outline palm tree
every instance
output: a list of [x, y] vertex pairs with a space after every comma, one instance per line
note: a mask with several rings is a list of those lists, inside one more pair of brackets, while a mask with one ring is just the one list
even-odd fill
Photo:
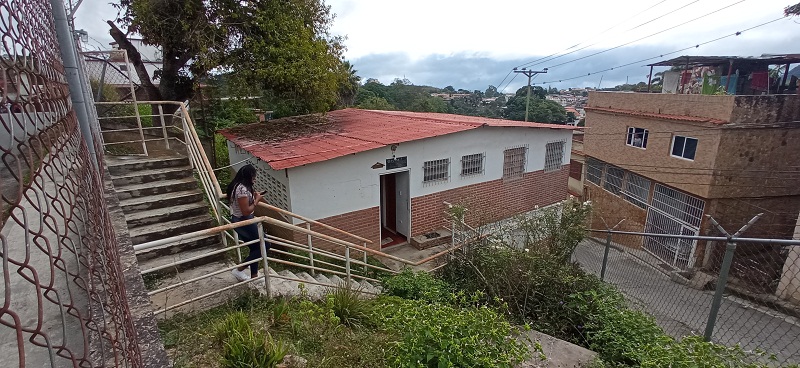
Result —
[[360, 85], [361, 77], [357, 75], [357, 71], [350, 62], [345, 60], [341, 65], [342, 76], [343, 78], [339, 87], [339, 105], [344, 107], [353, 106], [357, 92]]

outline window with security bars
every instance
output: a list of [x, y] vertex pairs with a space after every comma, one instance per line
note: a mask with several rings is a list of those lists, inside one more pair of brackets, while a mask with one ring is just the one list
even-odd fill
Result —
[[503, 177], [504, 180], [522, 178], [525, 171], [527, 145], [504, 150]]
[[605, 169], [606, 163], [592, 158], [587, 158], [587, 179], [591, 182], [597, 185], [600, 185], [602, 180]]
[[606, 173], [603, 188], [614, 194], [619, 195], [621, 191], [623, 182], [624, 170], [618, 167], [609, 164]]
[[638, 175], [628, 172], [625, 179], [625, 189], [623, 197], [626, 200], [642, 208], [646, 208], [648, 201], [651, 185], [651, 181], [648, 179]]
[[546, 153], [544, 171], [547, 172], [558, 171], [561, 167], [563, 162], [565, 142], [563, 141], [553, 142], [547, 143], [546, 148]]
[[423, 171], [423, 183], [431, 183], [445, 181], [449, 180], [449, 170], [450, 160], [448, 157], [447, 159], [443, 159], [428, 161], [424, 162]]
[[462, 156], [461, 161], [461, 176], [463, 177], [484, 174], [484, 160], [485, 154], [481, 153], [477, 154], [473, 154]]

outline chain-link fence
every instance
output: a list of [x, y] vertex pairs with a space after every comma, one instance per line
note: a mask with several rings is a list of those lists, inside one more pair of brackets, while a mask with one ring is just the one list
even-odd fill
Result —
[[[729, 244], [724, 237], [711, 237], [599, 231], [591, 233], [591, 237], [580, 244], [572, 256], [586, 271], [596, 274], [622, 291], [632, 304], [654, 316], [661, 327], [669, 334], [677, 338], [693, 334], [704, 336], [712, 341], [731, 346], [739, 344], [745, 350], [775, 354], [776, 363], [800, 363], [800, 241], [769, 239], [742, 239]], [[679, 247], [687, 245], [695, 249], [691, 257], [702, 257], [707, 254], [720, 258], [702, 262], [695, 262], [695, 267], [684, 270], [674, 266], [670, 259], [665, 259], [654, 245]]]
[[[43, 367], [142, 366], [142, 355], [128, 299], [132, 296], [126, 288], [117, 239], [104, 195], [102, 138], [99, 134], [87, 81], [78, 72], [77, 54], [70, 68], [61, 55], [62, 50], [73, 51], [69, 32], [55, 32], [59, 25], [66, 27], [65, 11], [58, 3], [45, 0], [0, 1], [0, 30], [3, 46], [0, 57], [0, 96], [0, 243], [2, 267], [3, 295], [0, 305], [0, 352], [3, 367]], [[70, 93], [70, 84], [83, 89], [82, 93]]]

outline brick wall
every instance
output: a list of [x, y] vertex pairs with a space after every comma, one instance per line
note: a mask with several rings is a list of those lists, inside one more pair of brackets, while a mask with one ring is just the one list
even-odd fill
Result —
[[[644, 232], [647, 215], [647, 211], [598, 186], [591, 182], [586, 181], [584, 197], [592, 202], [592, 213], [590, 223], [591, 229], [606, 229], [606, 225], [612, 227], [617, 224], [620, 220], [625, 220], [615, 230], [635, 232]], [[641, 236], [622, 235], [616, 234], [612, 236], [612, 242], [637, 249], [642, 247], [643, 241]], [[605, 235], [598, 233], [593, 233], [592, 236], [605, 239]]]
[[[321, 219], [317, 221], [367, 239], [374, 242], [367, 247], [378, 250], [380, 249], [380, 223], [379, 206], [366, 209], [337, 215]], [[357, 240], [328, 229], [318, 225], [312, 225], [311, 230], [359, 245], [363, 245]], [[336, 252], [336, 253], [344, 254], [344, 248], [319, 238], [312, 239], [314, 247]], [[307, 244], [307, 235], [299, 232], [294, 232], [294, 241], [301, 244]], [[297, 226], [306, 227], [304, 223]]]
[[[638, 93], [600, 92], [589, 92], [588, 107], [612, 108], [659, 114], [679, 115], [710, 118], [726, 121], [731, 121], [737, 96], [696, 95], [680, 94]], [[589, 120], [587, 116], [587, 128]], [[591, 132], [588, 128], [587, 133]]]
[[526, 173], [523, 178], [511, 181], [495, 180], [454, 189], [419, 197], [412, 198], [412, 237], [449, 226], [445, 220], [445, 202], [465, 205], [468, 210], [465, 216], [467, 223], [471, 226], [477, 226], [496, 221], [533, 210], [537, 206], [544, 206], [563, 200], [567, 197], [567, 186], [569, 171], [569, 166], [565, 165], [558, 171], [547, 173], [540, 171]]

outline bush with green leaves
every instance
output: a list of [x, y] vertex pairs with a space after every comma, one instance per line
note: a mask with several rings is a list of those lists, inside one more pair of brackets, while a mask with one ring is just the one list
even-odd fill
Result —
[[415, 272], [409, 269], [405, 269], [401, 273], [386, 277], [382, 279], [383, 293], [387, 295], [395, 296], [406, 299], [423, 300], [431, 302], [444, 301], [450, 292], [447, 284], [441, 280], [434, 277], [426, 272]]
[[339, 320], [343, 324], [347, 326], [359, 326], [368, 321], [371, 313], [371, 301], [365, 299], [360, 290], [349, 287], [332, 288], [325, 294], [325, 305]]
[[282, 361], [289, 348], [280, 341], [275, 341], [270, 334], [265, 331], [254, 330], [251, 326], [247, 316], [243, 311], [237, 311], [229, 315], [217, 325], [215, 330], [217, 339], [222, 346], [221, 366], [227, 368], [272, 368]]
[[391, 346], [389, 353], [391, 366], [404, 368], [451, 367], [512, 367], [528, 358], [530, 354], [526, 345], [514, 339], [515, 330], [501, 314], [486, 306], [463, 308], [441, 303], [431, 303], [421, 300], [410, 300], [397, 297], [381, 296], [376, 300], [374, 319], [376, 325], [398, 335], [399, 341]]

